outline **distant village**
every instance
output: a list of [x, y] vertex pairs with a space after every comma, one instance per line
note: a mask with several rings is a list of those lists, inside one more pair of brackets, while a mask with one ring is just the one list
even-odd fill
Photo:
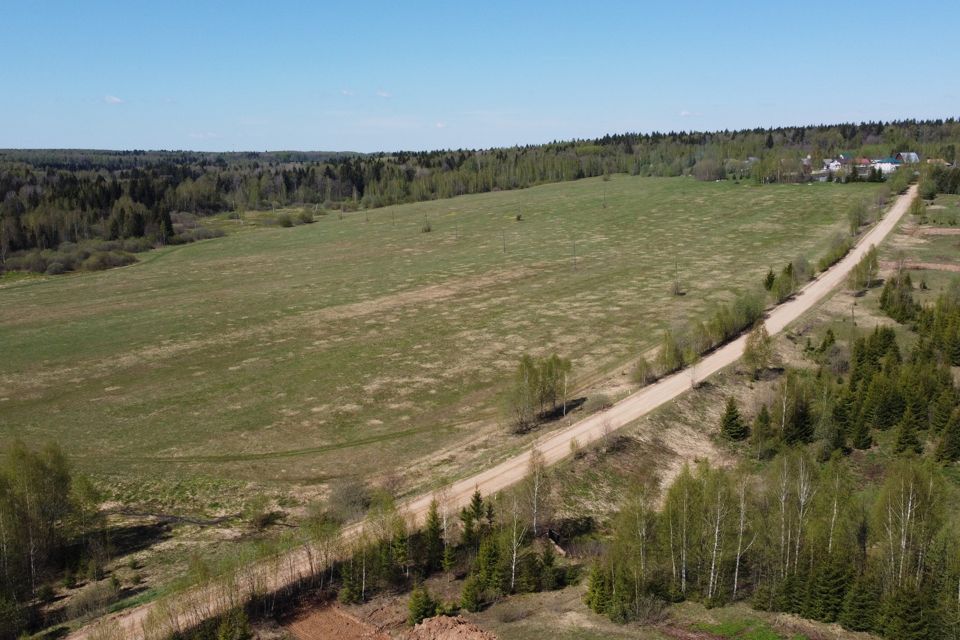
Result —
[[[880, 179], [896, 171], [905, 165], [917, 165], [921, 163], [919, 154], [912, 151], [902, 151], [888, 157], [878, 158], [870, 158], [859, 156], [853, 153], [842, 153], [836, 158], [823, 159], [822, 168], [814, 171], [812, 157], [808, 155], [803, 161], [805, 172], [809, 172], [810, 177], [814, 180], [826, 182], [838, 179], [845, 179], [855, 174], [857, 178], [863, 180]], [[942, 159], [927, 159], [927, 163], [949, 166], [949, 163]]]

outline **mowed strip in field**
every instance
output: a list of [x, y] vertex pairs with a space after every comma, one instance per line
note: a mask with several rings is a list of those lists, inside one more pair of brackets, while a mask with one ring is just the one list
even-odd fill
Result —
[[[325, 216], [310, 226], [248, 230], [220, 239], [157, 251], [130, 268], [16, 284], [0, 290], [0, 442], [16, 435], [30, 442], [57, 439], [85, 471], [120, 476], [214, 477], [311, 483], [337, 477], [385, 473], [495, 427], [500, 411], [496, 397], [521, 354], [557, 352], [571, 358], [579, 378], [614, 368], [655, 344], [663, 327], [699, 315], [759, 281], [766, 270], [802, 253], [813, 259], [824, 251], [831, 235], [846, 228], [845, 210], [877, 188], [870, 185], [744, 185], [616, 176], [608, 181], [596, 179], [348, 214]], [[688, 295], [673, 298], [668, 289], [676, 266]]]

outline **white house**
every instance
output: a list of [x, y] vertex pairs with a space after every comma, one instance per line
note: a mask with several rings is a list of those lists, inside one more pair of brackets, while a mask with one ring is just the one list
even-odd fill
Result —
[[840, 160], [836, 159], [824, 159], [824, 170], [826, 170], [835, 173], [841, 170], [843, 166]]
[[901, 166], [902, 162], [894, 157], [889, 157], [887, 158], [877, 159], [872, 162], [872, 166], [878, 169], [883, 175], [887, 175], [896, 171]]

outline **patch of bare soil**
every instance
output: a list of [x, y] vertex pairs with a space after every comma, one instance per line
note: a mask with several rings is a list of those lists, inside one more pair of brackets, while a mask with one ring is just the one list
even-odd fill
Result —
[[484, 630], [460, 617], [439, 616], [425, 620], [417, 625], [404, 636], [404, 640], [497, 640], [497, 636]]
[[314, 609], [284, 626], [296, 640], [391, 640], [389, 635], [379, 631], [371, 625], [365, 623], [343, 610], [337, 604]]
[[659, 632], [668, 637], [678, 640], [721, 640], [723, 637], [703, 631], [695, 631], [674, 626], [664, 626], [656, 628]]
[[850, 640], [854, 638], [863, 638], [866, 634], [857, 633], [844, 630], [838, 623], [826, 624], [807, 620], [793, 614], [777, 614], [771, 622], [777, 631], [782, 632], [790, 636], [801, 635], [812, 640]]
[[960, 235], [960, 228], [942, 227], [929, 227], [925, 228], [921, 228], [919, 232], [923, 235], [944, 236]]
[[[912, 270], [929, 270], [953, 272], [960, 272], [960, 264], [924, 262], [914, 262], [908, 261], [903, 263], [902, 268]], [[884, 269], [896, 269], [899, 265], [895, 262], [890, 262], [884, 261], [879, 265]]]

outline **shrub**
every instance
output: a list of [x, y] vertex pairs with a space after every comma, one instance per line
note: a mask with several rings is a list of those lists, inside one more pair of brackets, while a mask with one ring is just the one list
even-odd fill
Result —
[[328, 506], [331, 516], [338, 521], [343, 522], [364, 515], [372, 502], [372, 495], [366, 484], [357, 480], [352, 481], [347, 480], [336, 483], [332, 486], [328, 500]]
[[850, 251], [853, 245], [850, 237], [844, 237], [838, 234], [833, 237], [829, 248], [827, 252], [818, 262], [817, 267], [819, 271], [824, 271], [838, 262]]
[[55, 593], [53, 587], [49, 584], [43, 584], [37, 589], [36, 596], [39, 601], [43, 603], [51, 603], [55, 598]]
[[224, 236], [224, 231], [217, 229], [211, 229], [204, 227], [197, 227], [192, 229], [184, 231], [176, 236], [171, 240], [171, 244], [184, 244]]
[[67, 270], [63, 263], [59, 261], [55, 261], [48, 264], [44, 274], [49, 275], [59, 275], [65, 273]]
[[24, 629], [26, 623], [25, 618], [22, 612], [15, 602], [0, 595], [0, 640], [14, 640], [20, 636], [20, 632]]
[[81, 269], [88, 271], [97, 271], [131, 264], [136, 262], [136, 258], [130, 254], [117, 251], [108, 251], [110, 252], [96, 251], [81, 263]]
[[246, 612], [239, 607], [232, 610], [221, 618], [216, 631], [216, 640], [248, 640], [253, 637]]
[[656, 378], [652, 367], [645, 357], [641, 356], [634, 367], [631, 376], [634, 382], [642, 386], [652, 383]]
[[101, 581], [89, 585], [74, 597], [67, 606], [67, 613], [70, 618], [76, 618], [87, 615], [97, 615], [101, 613], [111, 604], [115, 601], [118, 595], [118, 589], [111, 581]]
[[285, 213], [282, 213], [276, 216], [276, 222], [280, 227], [288, 228], [294, 226], [293, 220], [290, 215]]
[[299, 220], [302, 224], [311, 224], [315, 221], [314, 216], [312, 212], [308, 210], [302, 210], [298, 216]]
[[76, 587], [77, 583], [76, 576], [73, 571], [68, 569], [63, 576], [62, 583], [64, 588], [68, 589], [72, 589]]
[[610, 408], [613, 404], [612, 400], [605, 394], [600, 393], [590, 396], [584, 404], [584, 411], [588, 413], [592, 413]]

